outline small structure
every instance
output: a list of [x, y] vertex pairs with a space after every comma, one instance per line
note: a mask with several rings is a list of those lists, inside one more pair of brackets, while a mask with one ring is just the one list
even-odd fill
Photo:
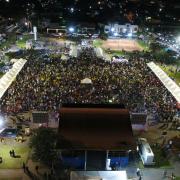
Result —
[[138, 31], [138, 25], [133, 25], [129, 24], [121, 25], [114, 23], [116, 24], [113, 24], [105, 25], [104, 30], [104, 32], [110, 35], [115, 35], [115, 36], [123, 34], [129, 35], [135, 33], [139, 32]]
[[132, 129], [134, 130], [138, 130], [137, 131], [139, 130], [142, 131], [143, 129], [143, 131], [147, 130], [148, 125], [147, 120], [147, 113], [143, 113], [144, 112], [140, 113], [131, 113], [131, 117], [130, 115], [131, 119]]
[[28, 40], [30, 41], [26, 41], [26, 49], [32, 49], [33, 48], [33, 44], [32, 40]]
[[88, 78], [84, 78], [86, 79], [81, 80], [81, 84], [92, 84], [92, 80]]
[[37, 41], [37, 27], [35, 25], [33, 28], [34, 40], [35, 41]]
[[128, 60], [124, 57], [119, 56], [115, 55], [112, 57], [112, 63], [123, 63], [128, 64]]
[[49, 116], [48, 112], [44, 111], [33, 111], [32, 113], [33, 123], [38, 125], [39, 126], [48, 126]]
[[12, 46], [10, 49], [9, 48], [7, 52], [12, 53], [18, 53], [21, 49], [16, 46]]

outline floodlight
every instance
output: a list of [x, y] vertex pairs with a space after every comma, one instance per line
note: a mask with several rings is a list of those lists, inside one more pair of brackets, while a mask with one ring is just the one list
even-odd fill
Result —
[[114, 36], [118, 36], [118, 33], [116, 32], [115, 31]]
[[127, 29], [125, 28], [123, 28], [123, 33], [126, 33]]
[[115, 30], [116, 29], [112, 27], [111, 30], [111, 32], [114, 32]]
[[74, 7], [70, 8], [70, 12], [73, 13], [74, 12], [74, 8], [72, 8]]
[[132, 37], [132, 33], [128, 33], [127, 35], [128, 37]]
[[73, 27], [69, 27], [69, 30], [72, 34], [74, 32], [74, 28]]

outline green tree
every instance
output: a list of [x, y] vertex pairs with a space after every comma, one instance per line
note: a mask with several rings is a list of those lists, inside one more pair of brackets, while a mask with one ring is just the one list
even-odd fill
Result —
[[107, 40], [108, 38], [108, 34], [104, 33], [106, 32], [101, 32], [103, 33], [100, 33], [99, 37], [103, 40]]
[[45, 128], [41, 127], [42, 128], [37, 129], [33, 135], [30, 140], [30, 147], [33, 148], [33, 157], [35, 160], [39, 160], [39, 161], [48, 165], [51, 165], [56, 158], [56, 151], [55, 147], [56, 147], [57, 134], [53, 130], [49, 128]]
[[159, 43], [155, 43], [153, 42], [151, 43], [150, 44], [150, 50], [153, 52], [157, 52], [163, 49], [161, 45]]

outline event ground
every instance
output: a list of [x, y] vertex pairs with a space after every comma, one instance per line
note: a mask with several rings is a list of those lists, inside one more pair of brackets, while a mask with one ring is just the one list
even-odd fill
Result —
[[132, 51], [142, 51], [143, 49], [137, 42], [136, 40], [126, 39], [108, 39], [108, 40], [103, 42], [102, 44], [102, 48], [114, 50], [118, 50], [121, 51], [123, 50], [131, 52]]

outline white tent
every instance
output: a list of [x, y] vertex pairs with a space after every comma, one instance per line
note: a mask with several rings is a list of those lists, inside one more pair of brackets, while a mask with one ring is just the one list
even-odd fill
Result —
[[70, 179], [73, 180], [103, 180], [101, 179], [106, 180], [127, 180], [127, 176], [126, 171], [73, 171], [72, 170]]
[[13, 46], [6, 52], [15, 52], [13, 53], [18, 52], [21, 50], [17, 47], [15, 46], [14, 46]]
[[11, 59], [10, 62], [12, 63], [16, 63], [19, 59]]
[[12, 68], [5, 74], [0, 78], [0, 98], [2, 97], [11, 84], [15, 79], [18, 74], [21, 70], [27, 61], [28, 60], [22, 59], [20, 59], [14, 63]]
[[81, 84], [92, 84], [92, 80], [88, 78], [84, 78], [86, 79], [81, 80]]
[[158, 66], [153, 62], [151, 62], [147, 64], [148, 66], [154, 73], [164, 85], [174, 97], [179, 104], [180, 102], [180, 88], [166, 73]]

